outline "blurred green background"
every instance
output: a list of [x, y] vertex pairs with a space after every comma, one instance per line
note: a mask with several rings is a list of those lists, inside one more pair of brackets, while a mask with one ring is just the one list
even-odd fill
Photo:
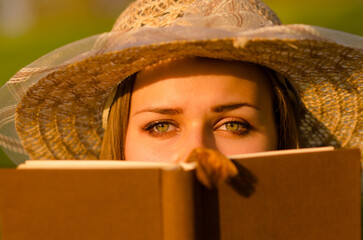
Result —
[[[16, 71], [45, 54], [61, 46], [71, 42], [91, 35], [109, 31], [120, 12], [129, 4], [129, 0], [0, 0], [0, 87], [4, 84]], [[327, 27], [352, 33], [363, 36], [363, 0], [296, 0], [292, 1], [282, 0], [264, 0], [277, 13], [284, 24], [297, 23], [302, 23]], [[0, 166], [14, 166], [0, 149]]]

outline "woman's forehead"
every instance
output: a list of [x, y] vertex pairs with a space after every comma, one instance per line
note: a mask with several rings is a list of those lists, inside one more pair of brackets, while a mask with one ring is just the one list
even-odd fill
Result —
[[260, 105], [263, 110], [266, 100], [271, 103], [271, 86], [268, 78], [261, 67], [247, 63], [205, 59], [183, 59], [171, 61], [152, 67], [140, 73], [136, 80], [132, 96], [132, 109], [148, 106], [155, 107], [165, 107], [169, 106], [186, 107], [191, 107], [191, 105], [204, 105], [210, 107], [221, 104], [240, 103], [245, 103], [253, 105]]
[[136, 82], [133, 88], [137, 89], [162, 80], [173, 78], [182, 78], [202, 76], [236, 76], [245, 79], [252, 79], [258, 81], [267, 81], [262, 79], [268, 79], [262, 67], [258, 65], [250, 63], [237, 61], [231, 61], [215, 59], [195, 57], [196, 58], [187, 58], [175, 59], [162, 62], [149, 67], [139, 72], [136, 78]]

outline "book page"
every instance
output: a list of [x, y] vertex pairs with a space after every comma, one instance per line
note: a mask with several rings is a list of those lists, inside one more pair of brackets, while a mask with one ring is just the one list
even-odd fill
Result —
[[261, 157], [268, 156], [283, 155], [292, 154], [305, 153], [314, 152], [333, 151], [335, 147], [331, 146], [327, 146], [325, 147], [305, 148], [297, 149], [277, 150], [272, 151], [268, 151], [252, 153], [242, 154], [227, 156], [230, 159], [238, 159], [256, 157]]
[[24, 163], [19, 165], [16, 169], [153, 169], [158, 168], [166, 170], [182, 169], [186, 170], [190, 170], [194, 168], [195, 163], [187, 163], [179, 164], [168, 162], [152, 162], [132, 161], [110, 160], [29, 160]]
[[[157, 168], [168, 170], [179, 169], [190, 170], [195, 169], [196, 163], [183, 163], [161, 162], [135, 161], [107, 160], [29, 160], [24, 163], [19, 165], [17, 168], [20, 169], [117, 169], [121, 168], [126, 169], [134, 169]], [[256, 157], [262, 157], [280, 155], [294, 154], [303, 153], [314, 152], [331, 151], [335, 148], [330, 146], [328, 147], [310, 148], [298, 149], [278, 150], [243, 154], [228, 156], [227, 157], [231, 159], [238, 159]]]

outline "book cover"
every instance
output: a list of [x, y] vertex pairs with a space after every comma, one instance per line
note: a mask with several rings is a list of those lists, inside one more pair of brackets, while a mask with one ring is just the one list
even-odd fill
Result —
[[[172, 164], [136, 164], [119, 161], [52, 161], [40, 162], [32, 161], [17, 169], [0, 169], [0, 206], [3, 240], [32, 239], [221, 239], [361, 239], [360, 220], [360, 154], [358, 149], [344, 150], [315, 149], [315, 150], [293, 150], [270, 152], [231, 157], [239, 170], [238, 178], [222, 185], [217, 189], [207, 189], [198, 183], [193, 170]], [[233, 184], [238, 180], [239, 184]]]

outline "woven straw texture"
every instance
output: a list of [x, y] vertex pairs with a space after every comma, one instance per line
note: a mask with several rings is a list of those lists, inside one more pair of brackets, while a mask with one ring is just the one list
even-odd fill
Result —
[[332, 145], [338, 147], [357, 147], [362, 149], [362, 133], [363, 41], [361, 37], [323, 28], [301, 25], [280, 25], [279, 18], [259, 0], [217, 0], [206, 1], [180, 0], [154, 1], [140, 0], [130, 5], [118, 19], [111, 32], [81, 40], [54, 51], [19, 71], [0, 91], [0, 143], [16, 164], [27, 158], [38, 159], [98, 159], [104, 130], [102, 126], [102, 114], [106, 100], [113, 88], [128, 76], [162, 60], [179, 57], [196, 56], [253, 62], [270, 68], [284, 75], [296, 89], [300, 97], [301, 113], [299, 124], [302, 138], [301, 147], [310, 147]]

